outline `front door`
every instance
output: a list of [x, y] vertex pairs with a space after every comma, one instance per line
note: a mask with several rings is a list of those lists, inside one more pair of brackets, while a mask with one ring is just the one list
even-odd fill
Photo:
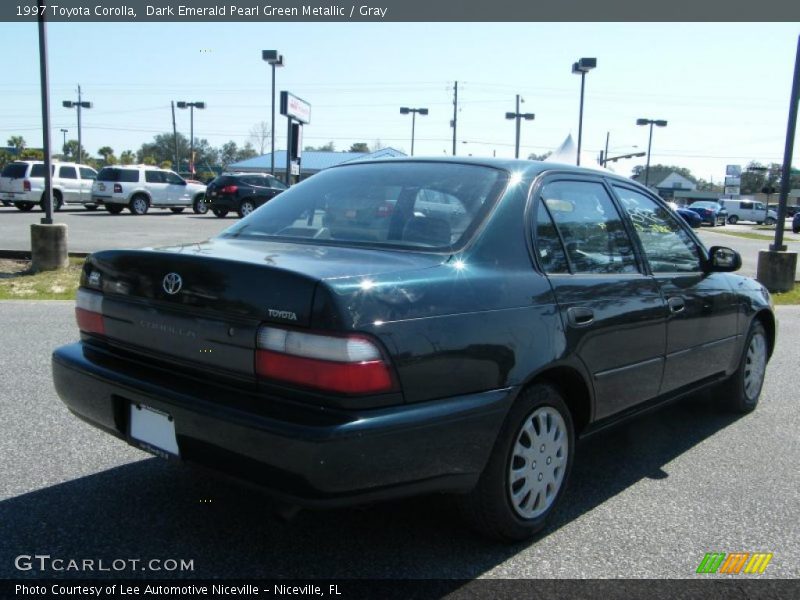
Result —
[[555, 294], [567, 335], [567, 351], [576, 353], [591, 376], [595, 394], [594, 419], [602, 419], [657, 396], [662, 378], [666, 337], [666, 308], [657, 282], [645, 273], [627, 228], [605, 185], [599, 178], [553, 178], [545, 180], [538, 197], [535, 251], [540, 264], [548, 275]]
[[704, 251], [689, 234], [683, 221], [655, 200], [636, 190], [620, 185], [614, 185], [614, 189], [624, 209], [629, 215], [651, 271], [658, 283], [668, 308], [666, 360], [661, 393], [668, 393], [697, 382], [722, 375], [735, 359], [737, 343], [737, 305], [735, 296], [724, 274], [705, 272], [703, 268]]

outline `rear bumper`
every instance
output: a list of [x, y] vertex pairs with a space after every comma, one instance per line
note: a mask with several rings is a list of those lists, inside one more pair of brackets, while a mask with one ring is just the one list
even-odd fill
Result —
[[[338, 506], [436, 491], [465, 491], [474, 486], [485, 465], [516, 390], [511, 388], [411, 405], [360, 411], [321, 410], [258, 394], [173, 375], [158, 377], [148, 370], [120, 368], [120, 361], [80, 342], [56, 349], [51, 360], [57, 393], [72, 412], [89, 423], [133, 445], [139, 445], [128, 436], [128, 415], [130, 402], [145, 404], [173, 416], [181, 460], [206, 466], [230, 476], [253, 483], [285, 501], [308, 507]], [[255, 401], [259, 411], [241, 410]]]
[[212, 209], [214, 208], [232, 210], [238, 210], [239, 206], [239, 200], [234, 196], [224, 196], [218, 195], [213, 197], [206, 196], [206, 201]]
[[0, 192], [0, 200], [7, 202], [27, 202], [38, 203], [42, 193], [26, 192]]

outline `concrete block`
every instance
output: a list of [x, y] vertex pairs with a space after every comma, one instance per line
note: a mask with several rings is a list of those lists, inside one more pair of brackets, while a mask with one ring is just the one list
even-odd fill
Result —
[[787, 292], [793, 289], [794, 285], [798, 254], [794, 252], [764, 250], [759, 252], [756, 279], [766, 287], [771, 292]]
[[31, 224], [31, 270], [35, 272], [60, 269], [68, 267], [69, 261], [67, 247], [67, 224]]

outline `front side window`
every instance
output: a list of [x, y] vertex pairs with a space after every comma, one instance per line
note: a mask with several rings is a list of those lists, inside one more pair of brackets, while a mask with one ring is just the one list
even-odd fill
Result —
[[222, 237], [240, 237], [298, 239], [314, 239], [329, 243], [387, 245], [418, 249], [451, 249], [466, 242], [504, 189], [508, 176], [507, 172], [483, 166], [445, 163], [386, 162], [347, 166], [323, 171], [278, 195], [261, 209], [222, 233]]
[[620, 217], [603, 185], [599, 183], [579, 181], [556, 181], [545, 185], [541, 193], [541, 200], [547, 207], [563, 240], [569, 262], [574, 273], [634, 273], [638, 272], [633, 246]]
[[639, 239], [651, 268], [654, 273], [686, 272], [701, 272], [700, 254], [696, 245], [689, 235], [670, 211], [645, 195], [627, 188], [614, 186], [622, 205], [632, 221], [635, 232]]
[[145, 181], [148, 183], [164, 183], [164, 173], [158, 171], [147, 170], [145, 173]]
[[97, 172], [90, 168], [84, 167], [80, 167], [80, 171], [81, 179], [88, 180], [94, 180], [97, 176]]
[[172, 172], [166, 171], [161, 173], [165, 180], [167, 184], [177, 185], [181, 185], [185, 182], [181, 177], [176, 174]]

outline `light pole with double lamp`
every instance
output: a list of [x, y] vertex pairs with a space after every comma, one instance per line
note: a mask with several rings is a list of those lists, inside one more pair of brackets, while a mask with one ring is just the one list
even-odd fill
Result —
[[191, 102], [179, 101], [175, 105], [180, 109], [184, 109], [189, 108], [190, 112], [190, 170], [193, 179], [195, 175], [195, 161], [193, 145], [194, 144], [193, 125], [193, 111], [195, 108], [200, 109], [206, 109], [206, 103], [202, 101]]
[[412, 124], [411, 147], [411, 156], [414, 156], [415, 128], [415, 119], [417, 112], [421, 115], [428, 115], [429, 112], [427, 108], [418, 108], [400, 107], [400, 114], [412, 114]]
[[517, 93], [516, 98], [516, 112], [506, 112], [505, 115], [506, 119], [510, 120], [514, 119], [516, 121], [515, 126], [516, 131], [515, 138], [515, 158], [519, 158], [520, 138], [520, 131], [521, 129], [520, 124], [522, 119], [531, 121], [535, 119], [535, 114], [531, 113], [520, 113], [520, 103], [525, 101]]
[[81, 95], [81, 88], [78, 84], [78, 101], [63, 101], [62, 106], [66, 108], [76, 108], [77, 110], [78, 150], [77, 148], [77, 163], [82, 163], [81, 130], [81, 110], [85, 108], [86, 110], [92, 108], [92, 103], [87, 101], [83, 101]]
[[580, 162], [582, 142], [582, 129], [584, 98], [585, 76], [590, 70], [596, 68], [597, 62], [597, 58], [582, 58], [572, 64], [572, 74], [581, 74], [581, 87], [580, 98], [579, 121], [576, 165], [580, 167]]
[[66, 147], [66, 134], [68, 133], [68, 129], [62, 128], [61, 127], [60, 131], [63, 135], [63, 136], [62, 153]]
[[667, 126], [667, 120], [657, 120], [640, 118], [635, 122], [639, 126], [649, 125], [650, 128], [647, 155], [644, 186], [647, 187], [649, 182], [649, 169], [651, 154], [651, 150], [653, 126], [663, 127]]
[[285, 66], [283, 55], [276, 50], [262, 50], [262, 60], [271, 65], [271, 130], [270, 134], [271, 140], [271, 167], [270, 172], [274, 177], [275, 171], [275, 71], [276, 67], [281, 67]]

